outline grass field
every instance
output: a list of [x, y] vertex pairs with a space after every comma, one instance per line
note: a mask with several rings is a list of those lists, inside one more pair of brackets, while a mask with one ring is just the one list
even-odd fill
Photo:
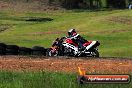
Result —
[[[132, 10], [124, 10], [102, 11], [93, 12], [87, 11], [81, 11], [75, 10], [73, 11], [60, 11], [54, 12], [56, 11], [50, 12], [26, 12], [4, 11], [0, 11], [0, 42], [3, 42], [7, 44], [13, 44], [21, 46], [31, 47], [35, 45], [43, 46], [46, 47], [50, 47], [53, 40], [58, 37], [66, 36], [67, 31], [71, 28], [76, 28], [79, 34], [80, 34], [85, 38], [88, 40], [96, 40], [100, 41], [101, 44], [99, 48], [100, 54], [103, 57], [132, 57]], [[132, 82], [129, 84], [96, 84], [78, 85], [76, 81], [76, 78], [77, 74], [73, 73], [69, 74], [64, 73], [46, 72], [9, 72], [1, 71], [0, 74], [0, 88], [131, 88]], [[53, 19], [52, 21], [48, 21], [43, 18], [49, 18]], [[34, 19], [35, 18], [38, 20], [34, 21], [27, 21]], [[41, 19], [41, 23], [40, 21], [39, 19]]]
[[[132, 11], [130, 10], [124, 10], [104, 11], [91, 12], [89, 11], [81, 11], [75, 10], [73, 11], [56, 11], [48, 12], [25, 12], [5, 11], [0, 11], [0, 30], [2, 30], [0, 33], [0, 42], [3, 42], [7, 44], [15, 44], [21, 46], [31, 47], [35, 45], [38, 45], [46, 47], [50, 47], [55, 38], [59, 37], [66, 36], [67, 32], [70, 28], [76, 28], [79, 34], [80, 34], [85, 38], [88, 40], [96, 40], [100, 41], [101, 45], [99, 49], [101, 56], [110, 57], [132, 57]], [[34, 18], [38, 19], [41, 19], [41, 23], [39, 20], [35, 21], [25, 21], [28, 20], [34, 17]], [[54, 19], [51, 21], [47, 21], [43, 18], [47, 18]]]
[[75, 74], [58, 73], [52, 72], [54, 73], [48, 72], [25, 72], [21, 73], [17, 72], [0, 72], [0, 88], [131, 88], [132, 82], [128, 84], [87, 84], [81, 85], [77, 83], [77, 74], [73, 73]]

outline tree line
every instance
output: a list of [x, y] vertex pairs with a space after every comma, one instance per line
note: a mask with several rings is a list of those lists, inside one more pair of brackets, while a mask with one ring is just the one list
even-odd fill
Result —
[[13, 2], [18, 1], [22, 1], [27, 3], [30, 2], [38, 1], [39, 2], [47, 5], [54, 4], [59, 5], [61, 7], [69, 9], [81, 9], [79, 8], [84, 9], [96, 9], [104, 7], [108, 7], [109, 9], [109, 7], [116, 8], [123, 8], [127, 7], [127, 6], [130, 2], [132, 5], [132, 0], [3, 0], [6, 1], [12, 1]]
[[85, 9], [90, 8], [90, 9], [94, 8], [98, 8], [101, 7], [101, 3], [102, 5], [101, 0], [49, 0], [49, 3], [53, 3], [54, 2], [65, 8], [70, 9], [77, 9], [81, 8]]
[[[132, 0], [47, 0], [50, 4], [51, 3], [53, 3], [53, 2], [58, 4], [63, 7], [69, 9], [80, 9], [78, 8], [87, 9], [96, 9], [104, 7], [110, 8], [108, 7], [117, 8], [126, 8], [129, 3], [132, 3]], [[45, 1], [47, 1], [45, 0], [41, 0], [42, 2]]]

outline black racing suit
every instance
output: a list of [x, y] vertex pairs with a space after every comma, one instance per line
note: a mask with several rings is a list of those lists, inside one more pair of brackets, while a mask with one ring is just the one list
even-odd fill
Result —
[[69, 36], [75, 43], [77, 43], [79, 48], [82, 49], [84, 48], [83, 44], [88, 41], [86, 40], [78, 34], [75, 35]]

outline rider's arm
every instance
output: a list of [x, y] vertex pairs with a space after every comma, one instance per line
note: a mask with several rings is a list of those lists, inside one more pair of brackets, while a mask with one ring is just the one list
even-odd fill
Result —
[[69, 37], [72, 39], [73, 39], [77, 40], [76, 39], [81, 35], [77, 34], [74, 36]]

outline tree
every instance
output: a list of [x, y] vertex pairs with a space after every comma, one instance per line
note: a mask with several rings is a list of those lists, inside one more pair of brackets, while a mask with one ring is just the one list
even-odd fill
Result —
[[127, 5], [126, 0], [107, 0], [107, 3], [108, 7], [116, 8], [120, 8], [118, 9], [122, 8], [121, 9], [126, 8], [126, 3]]
[[79, 3], [82, 3], [84, 1], [82, 0], [60, 0], [62, 6], [69, 9], [75, 8], [79, 8]]

